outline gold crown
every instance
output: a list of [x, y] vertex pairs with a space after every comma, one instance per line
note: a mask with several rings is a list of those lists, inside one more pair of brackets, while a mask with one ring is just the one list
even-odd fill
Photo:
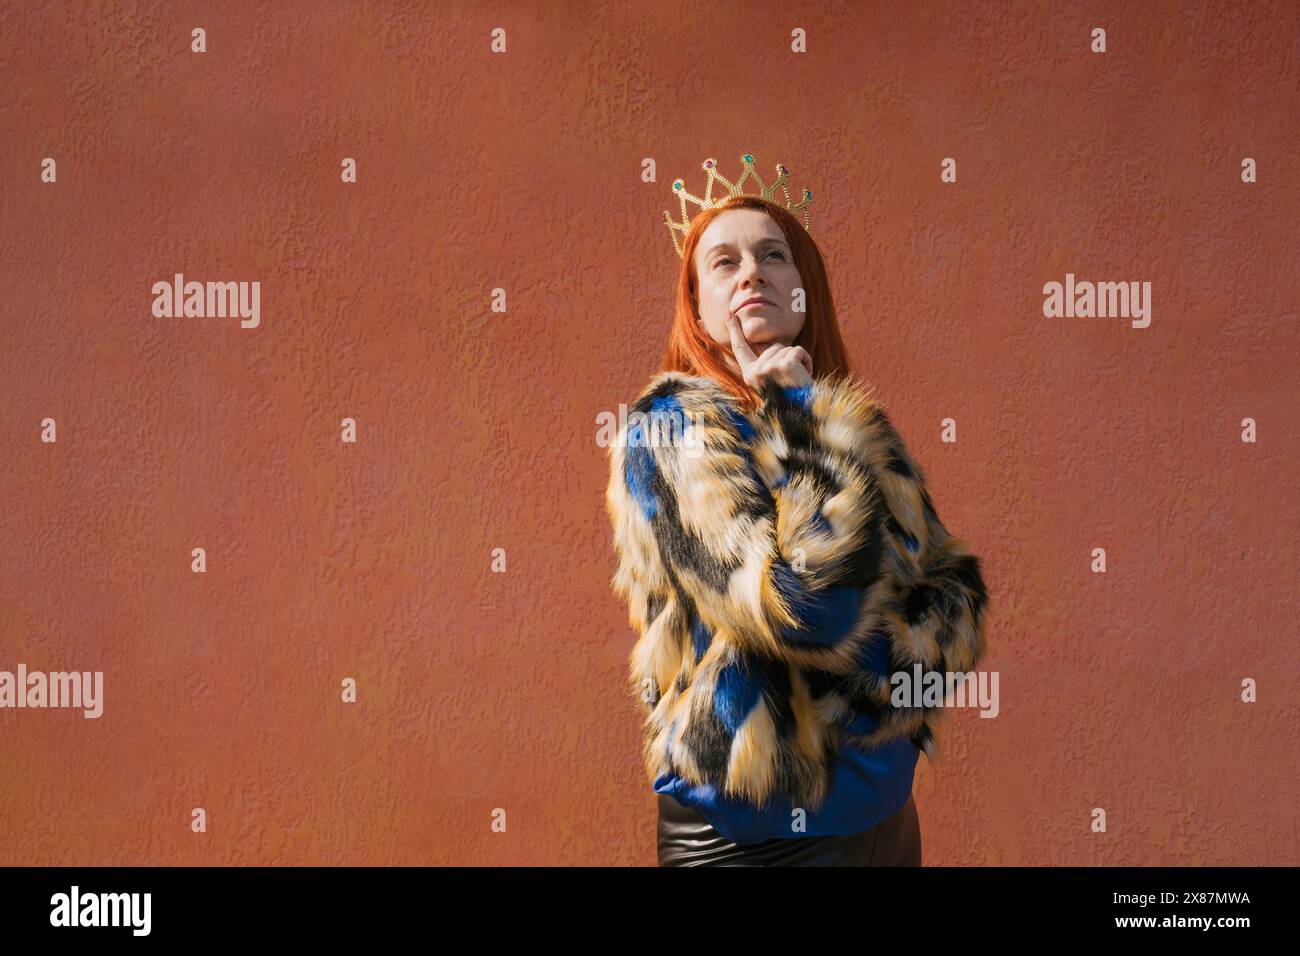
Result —
[[[769, 186], [765, 186], [755, 170], [753, 156], [745, 153], [741, 158], [744, 164], [744, 172], [734, 184], [718, 173], [716, 160], [712, 158], [706, 159], [701, 167], [709, 173], [703, 199], [686, 191], [683, 179], [673, 181], [672, 188], [680, 199], [681, 221], [675, 221], [666, 209], [662, 214], [679, 257], [684, 257], [684, 241], [689, 229], [691, 217], [687, 212], [686, 204], [688, 199], [701, 208], [697, 212], [722, 205], [727, 199], [744, 194], [742, 188], [747, 179], [751, 177], [758, 183], [760, 197], [779, 202], [775, 194], [778, 188], [785, 194], [785, 207], [792, 212], [802, 210], [805, 229], [810, 230], [810, 217], [809, 204], [812, 198], [811, 190], [805, 189], [801, 202], [793, 203], [788, 187], [789, 169], [782, 163], [775, 164], [779, 177]], [[712, 194], [715, 181], [721, 182], [728, 189], [728, 194], [715, 199]]]

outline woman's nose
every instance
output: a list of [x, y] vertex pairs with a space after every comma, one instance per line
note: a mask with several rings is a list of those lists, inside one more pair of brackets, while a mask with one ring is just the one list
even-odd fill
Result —
[[765, 282], [756, 259], [746, 259], [742, 261], [741, 272], [741, 281], [747, 283], [761, 283]]

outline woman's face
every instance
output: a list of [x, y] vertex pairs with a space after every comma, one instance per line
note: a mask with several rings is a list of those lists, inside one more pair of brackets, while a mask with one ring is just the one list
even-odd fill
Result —
[[697, 281], [697, 301], [702, 327], [713, 341], [725, 347], [730, 359], [730, 337], [727, 327], [728, 314], [737, 314], [744, 336], [759, 356], [771, 345], [790, 345], [803, 327], [806, 312], [792, 310], [794, 291], [802, 287], [802, 279], [780, 226], [766, 213], [759, 209], [737, 208], [717, 215], [702, 234], [693, 255]]

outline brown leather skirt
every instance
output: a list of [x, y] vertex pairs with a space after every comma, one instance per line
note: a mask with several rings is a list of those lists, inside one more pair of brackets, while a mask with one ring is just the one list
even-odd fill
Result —
[[918, 815], [912, 796], [895, 815], [861, 834], [778, 838], [755, 844], [736, 844], [723, 837], [695, 809], [685, 806], [668, 794], [659, 794], [658, 857], [660, 866], [921, 866], [921, 844]]

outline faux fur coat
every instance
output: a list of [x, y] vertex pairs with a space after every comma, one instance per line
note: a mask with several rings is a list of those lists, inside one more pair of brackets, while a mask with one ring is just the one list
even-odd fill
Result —
[[644, 758], [651, 781], [669, 773], [761, 807], [778, 795], [813, 811], [827, 794], [837, 753], [843, 741], [867, 749], [888, 740], [907, 738], [935, 761], [942, 706], [893, 706], [889, 676], [896, 672], [973, 671], [984, 653], [983, 618], [987, 598], [978, 558], [941, 524], [919, 468], [878, 403], [852, 379], [818, 379], [803, 389], [766, 384], [761, 408], [751, 415], [714, 379], [664, 371], [655, 376], [631, 408], [609, 452], [611, 467], [606, 497], [618, 563], [612, 582], [639, 637], [630, 655], [631, 686], [644, 707]]

